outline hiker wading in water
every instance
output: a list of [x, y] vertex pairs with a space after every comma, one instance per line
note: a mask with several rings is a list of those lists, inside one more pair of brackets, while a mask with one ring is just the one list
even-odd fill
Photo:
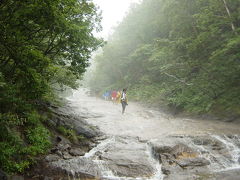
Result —
[[124, 114], [126, 106], [128, 105], [127, 100], [126, 93], [127, 89], [123, 89], [122, 93], [121, 94], [121, 98], [122, 110], [122, 114]]

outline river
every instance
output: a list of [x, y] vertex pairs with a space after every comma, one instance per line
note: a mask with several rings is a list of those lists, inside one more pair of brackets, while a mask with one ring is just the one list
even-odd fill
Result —
[[[97, 126], [102, 132], [106, 134], [107, 138], [83, 157], [93, 159], [101, 170], [101, 179], [146, 179], [150, 180], [173, 179], [186, 179], [190, 177], [190, 179], [198, 178], [202, 176], [211, 178], [218, 177], [211, 175], [217, 172], [224, 172], [230, 169], [238, 170], [240, 167], [239, 163], [240, 151], [240, 143], [239, 139], [240, 129], [238, 123], [232, 123], [215, 120], [195, 119], [178, 117], [167, 114], [158, 110], [145, 107], [137, 103], [130, 101], [125, 114], [121, 114], [121, 105], [112, 103], [111, 101], [105, 101], [96, 97], [92, 97], [88, 95], [88, 90], [83, 88], [73, 92], [73, 95], [67, 98], [71, 106], [76, 114], [81, 114], [81, 116], [86, 118], [87, 122], [93, 126]], [[178, 164], [183, 170], [179, 170], [177, 166], [169, 164], [170, 154], [174, 155], [174, 164]], [[174, 153], [180, 145], [181, 153], [174, 154]], [[162, 150], [167, 147], [173, 148], [163, 152]], [[187, 157], [183, 156], [187, 151]], [[188, 164], [185, 167], [186, 160]], [[163, 160], [166, 155], [167, 159]]]

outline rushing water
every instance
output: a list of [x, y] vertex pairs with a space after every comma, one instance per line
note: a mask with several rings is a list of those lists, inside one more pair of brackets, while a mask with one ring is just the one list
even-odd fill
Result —
[[[74, 175], [77, 171], [79, 162], [81, 158], [91, 159], [97, 165], [101, 172], [99, 176], [104, 179], [113, 180], [130, 180], [134, 179], [149, 180], [160, 180], [164, 177], [161, 171], [161, 165], [158, 159], [154, 155], [153, 149], [149, 142], [160, 139], [165, 136], [184, 135], [184, 143], [190, 146], [211, 162], [209, 166], [212, 170], [217, 171], [240, 168], [239, 162], [240, 160], [240, 140], [239, 136], [233, 134], [240, 134], [239, 124], [230, 123], [221, 121], [212, 120], [181, 118], [172, 116], [168, 114], [152, 109], [144, 107], [138, 104], [129, 102], [129, 104], [124, 115], [121, 114], [121, 104], [114, 104], [109, 101], [105, 101], [99, 98], [87, 96], [87, 89], [82, 89], [74, 91], [72, 96], [68, 98], [75, 112], [86, 118], [89, 123], [100, 128], [108, 137], [107, 139], [102, 141], [98, 146], [94, 148], [83, 157], [80, 157], [70, 161], [66, 165], [66, 161], [60, 165], [64, 166]], [[117, 175], [122, 173], [122, 169], [115, 171], [107, 156], [109, 155], [119, 158], [119, 153], [123, 153], [123, 156], [116, 160], [121, 162], [113, 162], [113, 165], [120, 164], [124, 161], [132, 163], [131, 160], [132, 151], [136, 151], [136, 157], [140, 151], [139, 155], [147, 163], [149, 167], [154, 169], [152, 175], [144, 177], [139, 176], [131, 177], [132, 176]], [[194, 136], [208, 136], [214, 139], [214, 143], [195, 143]], [[134, 165], [141, 164], [138, 157], [132, 160]], [[215, 148], [217, 143], [218, 149]]]
[[123, 116], [121, 113], [121, 104], [114, 104], [109, 101], [105, 101], [99, 98], [91, 97], [86, 94], [87, 90], [83, 89], [77, 90], [79, 91], [74, 91], [72, 96], [68, 98], [70, 102], [76, 113], [79, 113], [87, 117], [88, 122], [99, 127], [103, 132], [109, 135], [122, 135], [137, 136], [141, 138], [146, 140], [155, 139], [159, 138], [165, 135], [176, 135], [180, 134], [189, 135], [198, 135], [215, 134], [219, 135], [230, 134], [239, 134], [240, 132], [239, 124], [224, 122], [215, 120], [211, 120], [183, 118], [175, 117], [171, 115], [152, 109], [144, 107], [136, 103], [130, 101], [128, 106], [126, 108], [126, 112]]
[[112, 180], [130, 180], [134, 179], [143, 180], [147, 179], [148, 180], [159, 180], [163, 179], [163, 176], [161, 172], [161, 166], [158, 160], [154, 156], [154, 154], [151, 147], [147, 144], [145, 144], [146, 146], [146, 150], [145, 155], [149, 157], [148, 158], [149, 161], [155, 169], [155, 172], [153, 176], [148, 178], [138, 177], [133, 178], [131, 177], [120, 177], [116, 176], [112, 170], [108, 168], [108, 167], [104, 160], [100, 160], [97, 155], [96, 157], [95, 155], [100, 152], [100, 153], [104, 153], [105, 150], [108, 149], [109, 146], [112, 146], [112, 144], [116, 143], [116, 137], [114, 136], [112, 136], [103, 141], [97, 146], [87, 153], [86, 153], [84, 157], [89, 158], [93, 158], [95, 163], [98, 165], [101, 171], [101, 177], [105, 179]]

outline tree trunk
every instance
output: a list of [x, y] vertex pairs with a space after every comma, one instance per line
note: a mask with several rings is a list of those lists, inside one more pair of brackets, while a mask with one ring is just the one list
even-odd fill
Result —
[[[232, 18], [229, 8], [228, 8], [226, 0], [223, 0], [224, 5], [226, 10], [229, 17], [230, 18]], [[231, 26], [232, 30], [236, 33], [235, 29], [236, 29], [233, 23], [234, 22], [231, 22]]]

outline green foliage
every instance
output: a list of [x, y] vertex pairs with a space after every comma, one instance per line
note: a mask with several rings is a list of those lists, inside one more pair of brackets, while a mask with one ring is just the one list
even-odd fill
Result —
[[[50, 134], [47, 129], [42, 126], [40, 120], [40, 116], [35, 112], [27, 114], [25, 118], [19, 118], [18, 116], [10, 114], [1, 114], [0, 119], [1, 126], [0, 127], [1, 132], [0, 137], [0, 165], [2, 169], [9, 173], [14, 172], [22, 172], [31, 165], [34, 161], [33, 157], [39, 154], [45, 153], [47, 149], [51, 144], [49, 140]], [[22, 138], [24, 135], [25, 143]]]
[[86, 138], [82, 135], [77, 135], [75, 131], [72, 129], [62, 126], [58, 126], [57, 129], [58, 131], [73, 142], [81, 141], [85, 139]]
[[96, 7], [91, 1], [65, 0], [46, 0], [26, 1], [28, 0], [16, 1], [8, 0], [0, 2], [0, 98], [0, 168], [10, 173], [17, 172], [22, 172], [34, 162], [34, 157], [45, 152], [50, 145], [49, 139], [50, 133], [43, 127], [43, 121], [47, 121], [47, 118], [39, 115], [38, 110], [43, 102], [47, 102], [56, 101], [56, 91], [65, 87], [77, 88], [77, 81], [82, 75], [88, 65], [88, 61], [92, 52], [98, 48], [103, 41], [94, 37], [93, 32], [101, 29], [99, 23], [101, 18]]
[[50, 142], [49, 139], [50, 135], [49, 131], [47, 129], [40, 125], [39, 125], [34, 128], [30, 128], [26, 130], [26, 136], [27, 140], [30, 145], [31, 146], [26, 149], [26, 153], [27, 152], [29, 153], [27, 154], [36, 155], [40, 153], [44, 153], [50, 146]]
[[93, 91], [101, 91], [110, 87], [115, 88], [119, 88], [128, 87], [130, 99], [153, 103], [164, 104], [188, 111], [194, 113], [211, 113], [216, 111], [225, 112], [225, 114], [236, 113], [239, 115], [240, 103], [239, 99], [240, 95], [240, 88], [239, 84], [240, 76], [240, 51], [239, 53], [240, 43], [239, 37], [240, 29], [240, 8], [240, 1], [226, 0], [227, 6], [230, 12], [230, 16], [223, 1], [216, 0], [198, 0], [194, 1], [184, 0], [144, 0], [139, 4], [134, 5], [127, 15], [115, 30], [108, 43], [104, 47], [102, 53], [95, 57], [96, 64], [95, 69], [91, 74], [91, 79], [89, 84]]

